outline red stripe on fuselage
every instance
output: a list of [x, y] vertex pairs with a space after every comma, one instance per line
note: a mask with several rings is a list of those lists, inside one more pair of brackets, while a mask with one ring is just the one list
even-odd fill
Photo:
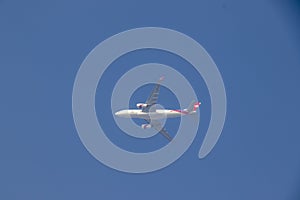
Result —
[[189, 114], [189, 112], [181, 110], [171, 110], [173, 111], [184, 114]]

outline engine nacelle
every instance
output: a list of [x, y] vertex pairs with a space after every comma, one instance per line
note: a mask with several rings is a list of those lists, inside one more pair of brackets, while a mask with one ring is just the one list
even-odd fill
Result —
[[138, 106], [136, 107], [141, 109], [142, 108], [146, 108], [148, 105], [144, 103], [139, 103], [135, 105]]
[[143, 129], [148, 129], [152, 127], [151, 124], [142, 124], [141, 127]]

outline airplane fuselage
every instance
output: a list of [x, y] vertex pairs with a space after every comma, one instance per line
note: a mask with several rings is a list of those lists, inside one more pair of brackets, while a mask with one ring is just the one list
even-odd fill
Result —
[[156, 119], [173, 118], [180, 117], [184, 115], [190, 114], [194, 114], [197, 112], [195, 111], [189, 112], [182, 110], [176, 110], [160, 109], [156, 109], [156, 111], [154, 112], [144, 112], [140, 109], [130, 109], [126, 110], [122, 110], [115, 113], [116, 116], [126, 118], [132, 118], [151, 119]]

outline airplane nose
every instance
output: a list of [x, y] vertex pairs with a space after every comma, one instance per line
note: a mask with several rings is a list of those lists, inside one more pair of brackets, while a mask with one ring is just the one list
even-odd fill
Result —
[[115, 116], [122, 117], [128, 117], [128, 111], [126, 110], [121, 110], [117, 112], [116, 111]]

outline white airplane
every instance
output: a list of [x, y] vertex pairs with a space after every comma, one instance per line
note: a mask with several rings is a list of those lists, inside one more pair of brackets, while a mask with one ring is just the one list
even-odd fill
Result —
[[180, 117], [186, 115], [191, 115], [196, 114], [196, 110], [197, 110], [201, 103], [199, 102], [192, 101], [189, 107], [185, 109], [181, 110], [177, 109], [178, 110], [162, 109], [157, 109], [157, 101], [159, 93], [160, 85], [161, 81], [165, 78], [161, 77], [158, 82], [153, 89], [151, 94], [148, 98], [146, 102], [147, 103], [137, 103], [136, 105], [138, 109], [133, 109], [121, 110], [115, 113], [116, 116], [126, 118], [137, 118], [144, 119], [147, 123], [148, 124], [143, 124], [142, 123], [141, 128], [145, 129], [152, 128], [156, 129], [158, 131], [170, 141], [172, 140], [172, 138], [163, 126], [159, 120], [162, 119], [167, 118], [171, 118]]

